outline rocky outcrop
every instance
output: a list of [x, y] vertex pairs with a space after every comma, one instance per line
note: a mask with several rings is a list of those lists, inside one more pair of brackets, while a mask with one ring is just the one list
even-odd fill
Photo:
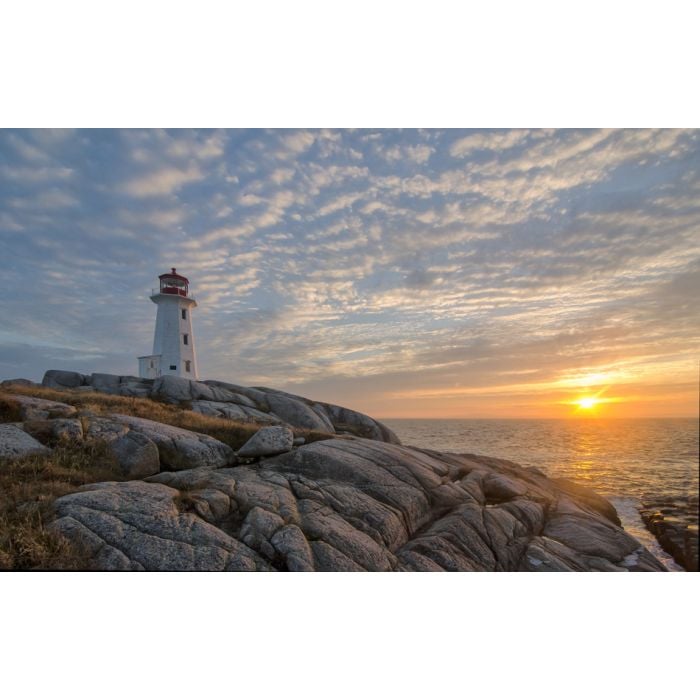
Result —
[[46, 387], [58, 389], [76, 388], [86, 384], [87, 376], [76, 372], [57, 370], [48, 370], [45, 374], [42, 381], [42, 385]]
[[218, 467], [236, 463], [237, 458], [231, 447], [207, 435], [141, 418], [118, 414], [96, 415], [90, 410], [80, 410], [68, 404], [13, 393], [0, 396], [5, 409], [5, 420], [11, 415], [10, 421], [22, 418], [21, 422], [0, 423], [0, 457], [16, 458], [34, 452], [46, 452], [60, 444], [66, 445], [98, 441], [105, 444], [107, 456], [118, 466], [122, 476], [133, 480], [158, 473], [161, 468], [174, 470], [202, 467]]
[[251, 388], [219, 381], [195, 381], [180, 377], [165, 375], [154, 380], [100, 373], [89, 375], [50, 369], [45, 373], [42, 384], [47, 387], [60, 389], [91, 390], [124, 396], [147, 397], [175, 404], [185, 404], [201, 414], [266, 425], [284, 425], [291, 428], [329, 433], [344, 433], [395, 444], [401, 444], [396, 435], [387, 427], [369, 416], [344, 407], [310, 400], [303, 397], [264, 387]]
[[113, 375], [104, 373], [94, 373], [90, 375], [86, 375], [76, 372], [57, 370], [48, 370], [45, 374], [42, 381], [43, 386], [60, 390], [69, 389], [84, 391], [96, 391], [124, 396], [128, 396], [144, 398], [151, 394], [154, 380], [130, 376]]
[[[111, 460], [118, 481], [93, 484], [56, 500], [52, 527], [85, 550], [98, 570], [457, 571], [656, 571], [665, 568], [622, 528], [614, 506], [589, 489], [568, 480], [548, 478], [539, 471], [489, 457], [451, 454], [401, 446], [382, 424], [352, 410], [265, 388], [167, 378], [155, 381], [111, 375], [83, 375], [47, 372], [48, 382], [71, 384], [67, 392], [100, 390], [129, 396], [147, 389], [149, 397], [199, 408], [201, 413], [233, 417], [240, 413], [264, 425], [238, 452], [210, 436], [124, 414], [96, 414], [90, 404], [79, 410], [69, 404], [13, 394], [2, 395], [4, 424], [0, 424], [0, 455], [11, 459], [61, 443], [86, 441], [85, 452], [91, 453], [90, 441], [103, 443], [96, 460]], [[195, 425], [215, 424], [217, 438], [252, 433], [233, 426], [231, 434], [217, 422], [194, 420]], [[294, 438], [290, 420], [299, 428], [319, 431]]]
[[39, 386], [34, 382], [25, 378], [17, 378], [13, 379], [4, 380], [0, 382], [0, 388], [6, 388], [12, 386], [34, 387], [35, 386]]
[[17, 394], [3, 396], [5, 400], [9, 400], [18, 405], [23, 420], [42, 419], [68, 418], [77, 414], [77, 409], [73, 406], [60, 402], [50, 401], [45, 399]]
[[45, 453], [50, 451], [45, 446], [23, 430], [20, 424], [5, 423], [0, 425], [0, 458], [9, 458], [13, 459], [27, 455], [38, 453]]
[[692, 495], [688, 497], [666, 498], [662, 497], [652, 498], [647, 498], [643, 504], [640, 514], [648, 530], [656, 537], [663, 549], [673, 557], [675, 561], [688, 571], [698, 571], [699, 567], [698, 553], [699, 543], [697, 520], [698, 514], [698, 495]]
[[97, 483], [57, 500], [54, 528], [89, 551], [98, 569], [143, 570], [419, 571], [661, 571], [664, 567], [617, 523], [615, 511], [585, 489], [579, 493], [570, 483], [564, 491], [544, 475], [501, 460], [435, 452], [358, 438], [318, 441], [249, 465], [162, 472], [143, 481]]

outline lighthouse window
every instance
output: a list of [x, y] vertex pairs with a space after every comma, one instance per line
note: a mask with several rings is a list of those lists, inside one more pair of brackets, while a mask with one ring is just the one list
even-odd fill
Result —
[[185, 362], [185, 370], [188, 374], [191, 370], [191, 361], [187, 360]]
[[187, 316], [186, 315], [186, 309], [182, 309], [181, 312], [181, 316], [183, 320], [186, 320]]
[[188, 334], [184, 334], [183, 337], [183, 341], [184, 345], [188, 345]]

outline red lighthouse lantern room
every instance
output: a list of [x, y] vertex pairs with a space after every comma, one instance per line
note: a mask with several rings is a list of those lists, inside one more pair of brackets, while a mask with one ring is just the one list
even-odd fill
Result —
[[189, 292], [189, 280], [185, 277], [176, 273], [176, 268], [171, 268], [171, 272], [163, 274], [159, 276], [160, 284], [160, 294], [172, 294], [187, 297]]

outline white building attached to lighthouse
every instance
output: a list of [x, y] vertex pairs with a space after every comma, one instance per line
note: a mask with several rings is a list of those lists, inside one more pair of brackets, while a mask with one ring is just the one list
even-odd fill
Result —
[[139, 357], [139, 376], [143, 378], [155, 378], [165, 375], [173, 375], [198, 380], [198, 373], [191, 315], [192, 309], [198, 305], [195, 300], [189, 293], [189, 279], [176, 273], [176, 268], [171, 268], [171, 272], [159, 276], [160, 284], [159, 292], [149, 297], [157, 306], [156, 322], [152, 355]]

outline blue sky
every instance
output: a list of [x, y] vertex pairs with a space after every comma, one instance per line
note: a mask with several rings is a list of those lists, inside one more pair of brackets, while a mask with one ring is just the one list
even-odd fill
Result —
[[700, 322], [700, 130], [429, 130], [199, 130], [0, 131], [0, 241], [3, 263], [3, 302], [0, 308], [0, 377], [40, 378], [48, 368], [137, 374], [136, 356], [150, 352], [156, 308], [147, 298], [159, 275], [173, 266], [189, 277], [199, 305], [193, 317], [201, 376], [252, 385], [272, 386], [347, 405], [382, 416], [554, 416], [559, 402], [581, 388], [621, 395], [631, 415], [686, 415], [697, 412], [697, 356]]

